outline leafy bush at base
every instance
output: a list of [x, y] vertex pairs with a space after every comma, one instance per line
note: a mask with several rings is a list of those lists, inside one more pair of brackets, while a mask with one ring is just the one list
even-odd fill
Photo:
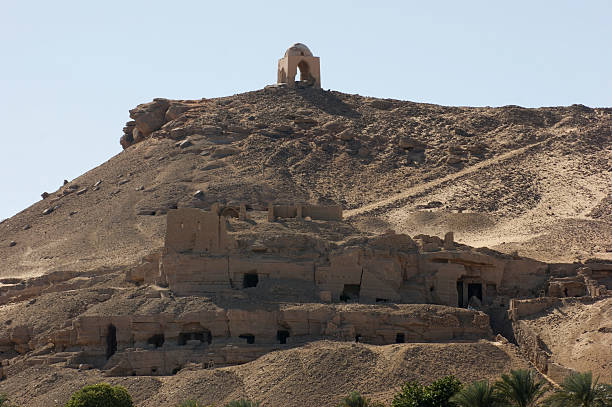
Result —
[[74, 393], [66, 405], [66, 407], [133, 407], [134, 405], [130, 395], [124, 387], [118, 386], [114, 386], [104, 383], [92, 385], [86, 386]]
[[357, 392], [353, 391], [338, 404], [338, 407], [384, 407], [383, 403], [374, 402], [369, 399], [362, 396]]
[[259, 407], [260, 403], [259, 402], [255, 402], [247, 399], [242, 399], [238, 400], [234, 400], [227, 404], [226, 405], [225, 407]]
[[211, 406], [205, 406], [204, 404], [200, 404], [198, 401], [194, 400], [187, 400], [178, 405], [180, 406], [178, 407], [213, 407]]
[[454, 405], [449, 401], [451, 397], [462, 389], [462, 383], [453, 376], [448, 376], [431, 383], [430, 385], [424, 386], [416, 382], [408, 382], [402, 386], [401, 391], [395, 395], [392, 403], [392, 407], [450, 407]]
[[0, 407], [18, 407], [13, 404], [11, 404], [7, 395], [5, 394], [0, 394]]

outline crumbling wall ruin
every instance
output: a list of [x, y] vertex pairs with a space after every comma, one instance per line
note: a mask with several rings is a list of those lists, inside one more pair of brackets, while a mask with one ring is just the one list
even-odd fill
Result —
[[556, 383], [562, 383], [565, 377], [574, 371], [573, 369], [560, 365], [552, 360], [553, 355], [537, 332], [531, 327], [528, 320], [539, 314], [555, 309], [560, 308], [567, 303], [576, 302], [586, 304], [590, 304], [595, 302], [604, 297], [606, 295], [600, 295], [596, 297], [587, 296], [570, 298], [544, 297], [520, 300], [511, 300], [508, 312], [510, 318], [512, 322], [514, 336], [521, 351], [534, 365], [540, 372], [545, 374]]
[[576, 275], [551, 278], [548, 283], [548, 295], [552, 297], [580, 297], [585, 296], [598, 297], [607, 293], [607, 284], [612, 278], [612, 267], [607, 264], [599, 264], [595, 263], [587, 267], [582, 267], [578, 269]]
[[226, 228], [226, 217], [219, 214], [213, 211], [208, 212], [193, 208], [182, 208], [179, 210], [170, 210], [167, 215], [167, 224], [165, 244], [165, 249], [169, 251], [182, 252], [219, 253], [225, 253], [235, 245], [235, 242], [228, 236]]
[[274, 204], [270, 204], [268, 208], [268, 220], [273, 222], [277, 218], [293, 218], [302, 219], [307, 217], [313, 220], [342, 221], [343, 216], [342, 205], [318, 205], [298, 204], [292, 205]]
[[[300, 241], [296, 236], [292, 241], [268, 239], [275, 247], [240, 246], [227, 230], [227, 219], [217, 206], [210, 212], [189, 208], [168, 211], [165, 248], [156, 266], [154, 261], [145, 261], [129, 274], [133, 281], [156, 283], [167, 286], [177, 295], [209, 295], [225, 290], [255, 287], [259, 282], [269, 280], [296, 280], [312, 286], [324, 302], [350, 302], [371, 303], [384, 302], [431, 303], [462, 307], [490, 304], [498, 295], [531, 297], [542, 289], [546, 281], [546, 264], [528, 259], [496, 256], [457, 248], [450, 233], [443, 240], [434, 236], [419, 235], [412, 239], [407, 235], [390, 232], [370, 239], [364, 244], [327, 250], [322, 244], [299, 247]], [[269, 205], [268, 220], [272, 221], [278, 217], [298, 218], [306, 212], [323, 218], [341, 218], [341, 208], [297, 205]]]
[[[174, 296], [205, 297], [198, 303], [201, 310], [184, 313], [82, 316], [48, 338], [56, 353], [36, 355], [25, 359], [30, 364], [64, 362], [71, 366], [94, 366], [104, 369], [110, 375], [154, 375], [171, 374], [192, 363], [203, 367], [245, 363], [273, 350], [321, 339], [327, 339], [385, 344], [406, 342], [463, 340], [491, 337], [489, 316], [476, 309], [489, 310], [515, 297], [532, 299], [511, 301], [509, 316], [514, 322], [517, 340], [536, 366], [559, 375], [568, 370], [551, 362], [535, 337], [520, 324], [520, 317], [546, 309], [562, 299], [549, 297], [532, 298], [547, 291], [550, 296], [578, 283], [583, 291], [568, 294], [602, 295], [606, 289], [596, 278], [609, 278], [608, 265], [593, 265], [572, 276], [579, 265], [549, 265], [528, 259], [504, 255], [488, 250], [476, 250], [454, 243], [452, 233], [442, 238], [425, 235], [411, 236], [390, 231], [381, 235], [356, 239], [338, 246], [324, 244], [313, 236], [273, 234], [260, 239], [236, 234], [236, 227], [248, 230], [257, 222], [247, 218], [245, 204], [236, 207], [213, 206], [211, 211], [188, 208], [168, 211], [165, 247], [152, 253], [126, 272], [127, 281], [148, 285], [146, 296], [164, 299]], [[15, 327], [11, 336], [0, 341], [10, 351], [26, 354], [34, 348], [29, 327]], [[272, 205], [270, 221], [279, 217], [295, 218], [292, 222], [307, 222], [301, 205]], [[267, 297], [272, 287], [278, 293], [286, 292], [286, 300], [272, 300], [266, 305], [250, 301], [249, 293]], [[297, 301], [289, 288], [297, 286], [311, 294], [308, 300], [296, 305], [286, 305]], [[257, 218], [267, 225], [263, 211]], [[239, 298], [244, 306], [230, 305]], [[229, 223], [227, 216], [235, 217], [239, 218]], [[266, 226], [256, 230], [270, 230]]]
[[[70, 363], [81, 364], [86, 363], [103, 368], [113, 375], [152, 375], [171, 374], [188, 363], [212, 364], [216, 366], [243, 363], [254, 359], [270, 351], [300, 344], [317, 339], [327, 339], [347, 341], [359, 341], [374, 344], [387, 344], [401, 342], [434, 342], [458, 339], [475, 339], [491, 337], [488, 316], [482, 312], [438, 306], [406, 305], [375, 307], [364, 305], [339, 305], [309, 304], [308, 307], [286, 305], [276, 310], [260, 309], [212, 309], [187, 314], [180, 317], [169, 314], [109, 316], [81, 316], [69, 328], [59, 331], [51, 338], [57, 352], [74, 352]], [[109, 349], [109, 335], [114, 335], [116, 349]]]

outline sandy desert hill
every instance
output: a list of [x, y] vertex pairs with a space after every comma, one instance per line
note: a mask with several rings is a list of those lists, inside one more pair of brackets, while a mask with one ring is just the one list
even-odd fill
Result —
[[[458, 240], [469, 245], [490, 247], [549, 261], [568, 261], [591, 258], [611, 259], [612, 109], [593, 109], [583, 106], [528, 109], [515, 106], [496, 108], [449, 107], [370, 98], [312, 89], [273, 88], [217, 99], [173, 103], [187, 110], [144, 140], [80, 177], [0, 225], [0, 255], [3, 260], [2, 277], [22, 277], [40, 275], [56, 270], [84, 271], [102, 267], [126, 266], [161, 244], [164, 215], [169, 208], [188, 206], [208, 207], [214, 202], [243, 202], [264, 204], [269, 201], [337, 202], [343, 205], [349, 219], [367, 230], [391, 228], [409, 234], [454, 231]], [[189, 137], [189, 146], [177, 147], [174, 139]], [[87, 193], [63, 195], [74, 185], [74, 190], [88, 188]], [[203, 191], [203, 198], [192, 197], [197, 190]], [[49, 216], [42, 212], [58, 206]]]
[[[438, 235], [453, 231], [458, 244], [476, 247], [486, 246], [503, 255], [522, 256], [549, 263], [612, 262], [612, 109], [577, 106], [530, 109], [519, 107], [451, 107], [359, 96], [305, 87], [274, 87], [222, 98], [182, 101], [159, 99], [131, 111], [142, 132], [134, 132], [135, 122], [128, 122], [122, 142], [125, 150], [105, 163], [60, 187], [49, 196], [0, 224], [0, 286], [22, 291], [0, 305], [0, 337], [12, 340], [16, 326], [30, 328], [29, 340], [43, 348], [46, 339], [81, 315], [173, 312], [177, 314], [221, 304], [193, 299], [166, 303], [151, 299], [150, 289], [125, 281], [125, 271], [164, 246], [167, 211], [187, 207], [210, 209], [214, 203], [231, 204], [247, 203], [251, 209], [264, 210], [269, 202], [341, 204], [346, 222], [336, 229], [287, 223], [267, 231], [324, 240], [341, 247], [350, 237], [367, 236], [392, 230], [396, 233]], [[209, 370], [183, 369], [174, 376], [105, 378], [99, 370], [80, 371], [55, 365], [27, 366], [23, 356], [3, 350], [7, 375], [0, 388], [25, 405], [60, 405], [70, 392], [87, 383], [105, 380], [126, 385], [139, 405], [170, 405], [184, 399], [197, 397], [207, 403], [219, 403], [246, 395], [273, 407], [289, 400], [297, 404], [332, 405], [340, 396], [356, 388], [380, 400], [389, 401], [394, 389], [410, 378], [429, 382], [449, 373], [465, 380], [496, 377], [512, 368], [530, 366], [527, 356], [507, 340], [489, 338], [478, 341], [377, 346], [320, 340], [292, 349], [273, 352], [246, 364]], [[564, 304], [560, 315], [547, 311], [529, 318], [530, 329], [537, 331], [560, 365], [609, 373], [610, 298], [591, 303]], [[572, 332], [568, 341], [553, 332]], [[472, 368], [487, 365], [486, 372]], [[296, 287], [296, 301], [302, 294]]]

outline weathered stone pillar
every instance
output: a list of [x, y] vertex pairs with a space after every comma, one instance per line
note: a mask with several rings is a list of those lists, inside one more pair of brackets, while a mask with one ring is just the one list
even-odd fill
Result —
[[454, 234], [451, 230], [450, 232], [447, 232], [444, 237], [444, 242], [443, 246], [445, 250], [453, 250], [455, 246], [454, 243]]
[[303, 214], [303, 205], [301, 204], [297, 204], [296, 207], [296, 217], [299, 221], [300, 220], [303, 218], [302, 212]]
[[270, 222], [274, 222], [275, 220], [274, 207], [273, 203], [269, 203], [268, 206], [268, 221]]

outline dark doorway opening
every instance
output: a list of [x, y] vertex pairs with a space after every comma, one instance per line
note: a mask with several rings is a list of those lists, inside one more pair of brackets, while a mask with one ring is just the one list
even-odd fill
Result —
[[359, 302], [360, 285], [356, 284], [345, 284], [343, 290], [342, 294], [340, 296], [340, 300], [344, 302]]
[[405, 343], [405, 334], [403, 333], [397, 333], [396, 336], [396, 343]]
[[377, 298], [376, 297], [375, 302], [380, 303], [385, 303], [389, 302], [389, 300], [384, 298]]
[[164, 343], [165, 339], [164, 334], [156, 334], [154, 335], [147, 340], [148, 344], [156, 345], [154, 346], [157, 348], [161, 347]]
[[258, 283], [258, 277], [257, 273], [248, 273], [243, 275], [243, 288], [245, 288], [256, 287]]
[[361, 335], [360, 334], [356, 334], [355, 338], [355, 342], [359, 343], [361, 339]]
[[106, 341], [107, 343], [106, 354], [106, 358], [108, 359], [113, 355], [115, 354], [117, 350], [117, 346], [116, 327], [112, 324], [108, 325]]
[[299, 81], [304, 81], [309, 82], [313, 81], [313, 77], [310, 73], [310, 68], [308, 64], [304, 61], [300, 61], [298, 64], [299, 74], [300, 74]]
[[204, 342], [211, 344], [212, 338], [210, 331], [201, 331], [197, 332], [180, 332], [178, 339], [178, 345], [181, 346], [185, 345], [188, 341], [193, 340], [198, 340], [203, 343]]
[[238, 338], [246, 339], [246, 343], [249, 344], [254, 344], [255, 338], [255, 336], [251, 334], [243, 334], [238, 336], [240, 337]]
[[468, 286], [468, 302], [472, 297], [476, 297], [482, 302], [483, 297], [482, 294], [482, 284], [480, 283], [469, 283]]
[[463, 289], [463, 281], [458, 281], [457, 284], [458, 303], [458, 307], [464, 307], [463, 294], [464, 290]]
[[284, 330], [280, 330], [278, 331], [277, 332], [277, 340], [278, 340], [280, 344], [286, 344], [287, 342], [287, 338], [290, 336], [289, 331]]

